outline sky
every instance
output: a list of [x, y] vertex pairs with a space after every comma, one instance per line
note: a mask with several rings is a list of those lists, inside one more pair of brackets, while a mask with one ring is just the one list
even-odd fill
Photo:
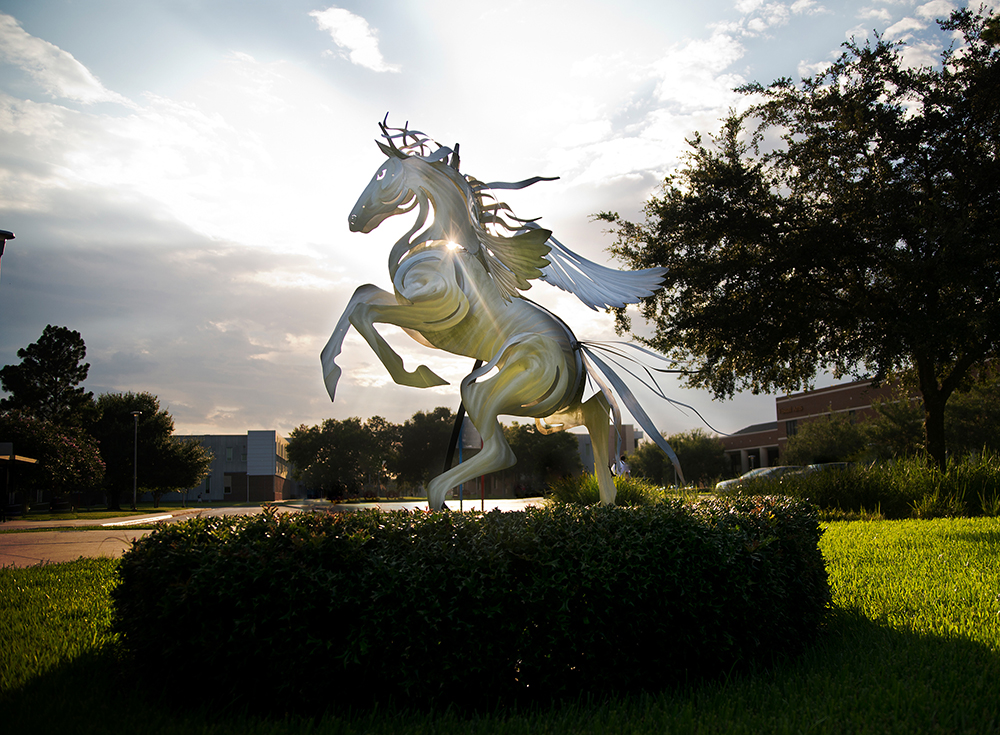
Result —
[[[352, 330], [338, 363], [344, 370], [334, 403], [324, 389], [318, 356], [355, 288], [368, 282], [391, 289], [385, 261], [392, 243], [413, 224], [409, 215], [391, 218], [370, 234], [350, 233], [346, 217], [384, 157], [375, 144], [381, 119], [418, 129], [445, 145], [461, 144], [462, 170], [484, 181], [560, 176], [504, 197], [521, 217], [537, 217], [565, 245], [598, 262], [616, 266], [606, 251], [614, 239], [591, 215], [611, 210], [633, 220], [685, 153], [685, 137], [715, 132], [728, 110], [747, 104], [736, 85], [811, 74], [837, 57], [845, 40], [870, 38], [875, 30], [908, 43], [907, 61], [930, 64], [946, 39], [933, 23], [957, 4], [900, 0], [701, 0], [542, 0], [474, 3], [451, 0], [392, 0], [330, 4], [319, 0], [0, 0], [0, 229], [15, 232], [0, 262], [0, 365], [18, 363], [17, 350], [37, 340], [48, 323], [79, 331], [87, 344], [88, 391], [151, 391], [172, 415], [179, 434], [240, 433], [255, 429], [290, 430], [331, 418], [382, 416], [395, 423], [438, 406], [459, 407], [457, 384], [472, 368], [470, 360], [423, 348], [393, 326], [379, 326], [410, 368], [424, 362], [452, 385], [423, 390], [396, 386], [363, 340]], [[774, 396], [740, 394], [725, 402], [669, 379], [662, 382], [668, 396], [693, 406], [721, 433], [774, 419]], [[559, 314], [585, 340], [616, 340], [612, 316], [585, 308], [572, 296], [539, 282], [526, 294]], [[669, 434], [705, 426], [696, 415], [654, 400], [645, 404], [658, 429]]]

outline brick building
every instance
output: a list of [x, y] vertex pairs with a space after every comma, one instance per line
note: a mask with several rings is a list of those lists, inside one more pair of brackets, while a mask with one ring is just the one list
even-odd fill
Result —
[[873, 415], [872, 400], [891, 397], [894, 392], [894, 386], [886, 385], [875, 388], [867, 381], [858, 381], [777, 397], [775, 401], [775, 421], [751, 425], [730, 436], [720, 437], [732, 464], [734, 474], [741, 474], [757, 467], [771, 466], [779, 463], [789, 437], [794, 435], [803, 423], [836, 414], [849, 416], [853, 422]]

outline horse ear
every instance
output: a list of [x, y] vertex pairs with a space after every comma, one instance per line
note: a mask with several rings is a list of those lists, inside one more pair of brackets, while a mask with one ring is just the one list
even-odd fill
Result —
[[377, 140], [375, 142], [385, 155], [391, 158], [400, 158], [400, 159], [405, 157], [400, 151], [393, 146], [392, 147], [388, 146]]

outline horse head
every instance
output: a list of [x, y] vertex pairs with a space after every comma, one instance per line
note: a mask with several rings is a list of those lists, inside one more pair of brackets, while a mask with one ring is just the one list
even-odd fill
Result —
[[[369, 233], [390, 217], [420, 208], [414, 226], [398, 243], [390, 257], [390, 269], [409, 248], [429, 240], [457, 243], [478, 251], [478, 211], [474, 194], [465, 176], [458, 171], [458, 145], [454, 149], [436, 144], [432, 150], [421, 132], [405, 129], [388, 128], [383, 124], [383, 132], [388, 144], [375, 142], [387, 157], [365, 188], [349, 215], [350, 231]], [[394, 138], [403, 138], [403, 144], [397, 147]], [[426, 228], [414, 240], [414, 235], [427, 224]], [[435, 217], [427, 223], [432, 210]], [[409, 137], [415, 138], [413, 142], [406, 142]], [[391, 131], [401, 131], [397, 136]]]
[[351, 231], [369, 233], [386, 219], [392, 216], [410, 211], [417, 204], [417, 198], [407, 181], [407, 165], [409, 158], [394, 147], [387, 146], [375, 141], [388, 157], [369, 182], [349, 215], [349, 226]]

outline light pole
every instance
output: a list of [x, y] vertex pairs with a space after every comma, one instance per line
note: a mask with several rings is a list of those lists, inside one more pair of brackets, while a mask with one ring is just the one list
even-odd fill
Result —
[[15, 236], [13, 232], [4, 230], [0, 230], [0, 259], [4, 253], [5, 247], [7, 241], [15, 239]]
[[137, 510], [137, 439], [138, 419], [142, 412], [140, 411], [132, 411], [131, 413], [134, 419], [134, 446], [133, 469], [133, 498], [132, 509]]

